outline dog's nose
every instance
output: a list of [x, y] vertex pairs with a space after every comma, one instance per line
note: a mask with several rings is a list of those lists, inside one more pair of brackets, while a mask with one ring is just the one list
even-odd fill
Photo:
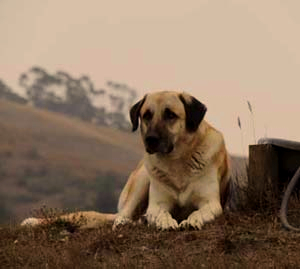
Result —
[[157, 135], [149, 135], [147, 136], [145, 141], [148, 147], [152, 149], [156, 149], [159, 145], [159, 136]]

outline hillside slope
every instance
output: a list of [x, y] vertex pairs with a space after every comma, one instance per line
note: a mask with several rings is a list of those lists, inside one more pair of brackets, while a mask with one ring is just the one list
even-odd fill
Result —
[[[0, 219], [17, 216], [20, 218], [29, 213], [32, 208], [36, 208], [43, 204], [52, 207], [93, 208], [101, 206], [103, 199], [115, 206], [118, 193], [131, 170], [135, 167], [142, 154], [142, 150], [139, 135], [124, 132], [104, 127], [100, 127], [54, 113], [38, 109], [28, 106], [16, 104], [0, 99]], [[107, 196], [106, 192], [114, 189], [114, 197]], [[104, 210], [110, 210], [112, 206], [106, 205]]]

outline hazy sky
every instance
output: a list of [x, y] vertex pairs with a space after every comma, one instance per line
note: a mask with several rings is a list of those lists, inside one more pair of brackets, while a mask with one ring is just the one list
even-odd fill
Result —
[[[247, 0], [206, 0], [182, 1], [168, 0], [160, 1], [156, 0], [148, 1], [135, 0], [119, 1], [88, 0], [84, 1], [64, 0], [0, 0], [0, 77], [14, 89], [20, 90], [17, 81], [20, 74], [34, 65], [42, 66], [51, 73], [62, 69], [76, 77], [87, 73], [99, 88], [104, 86], [107, 79], [125, 83], [139, 90], [140, 96], [149, 91], [160, 89], [175, 89], [188, 91], [208, 106], [207, 119], [223, 132], [230, 152], [235, 153], [246, 153], [246, 145], [254, 142], [254, 130], [257, 139], [265, 136], [286, 138], [300, 141], [300, 15], [300, 0], [294, 0]], [[246, 101], [251, 101], [254, 113], [254, 129]], [[237, 124], [237, 116], [241, 116], [242, 134]]]

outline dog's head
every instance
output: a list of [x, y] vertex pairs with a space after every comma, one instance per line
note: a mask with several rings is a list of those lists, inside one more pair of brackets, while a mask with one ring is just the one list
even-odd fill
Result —
[[165, 154], [171, 153], [177, 146], [182, 137], [196, 132], [207, 110], [205, 105], [193, 97], [185, 93], [180, 93], [168, 91], [164, 91], [162, 92], [156, 92], [147, 95], [133, 106], [130, 111], [130, 116], [132, 124], [132, 130], [134, 131], [138, 128], [140, 119], [141, 125], [141, 132], [146, 151], [150, 154], [158, 153]]

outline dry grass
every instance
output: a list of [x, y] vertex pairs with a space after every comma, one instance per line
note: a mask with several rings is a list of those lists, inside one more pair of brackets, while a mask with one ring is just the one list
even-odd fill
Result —
[[300, 250], [300, 234], [288, 233], [282, 229], [277, 217], [273, 215], [266, 215], [249, 212], [244, 214], [236, 213], [227, 213], [212, 223], [207, 225], [200, 231], [173, 231], [165, 232], [157, 231], [142, 224], [122, 227], [117, 231], [111, 231], [111, 224], [101, 228], [89, 230], [76, 230], [75, 226], [62, 225], [62, 223], [34, 228], [7, 227], [0, 229], [0, 268], [153, 268], [266, 268], [294, 268], [300, 266], [300, 258], [298, 254]]

